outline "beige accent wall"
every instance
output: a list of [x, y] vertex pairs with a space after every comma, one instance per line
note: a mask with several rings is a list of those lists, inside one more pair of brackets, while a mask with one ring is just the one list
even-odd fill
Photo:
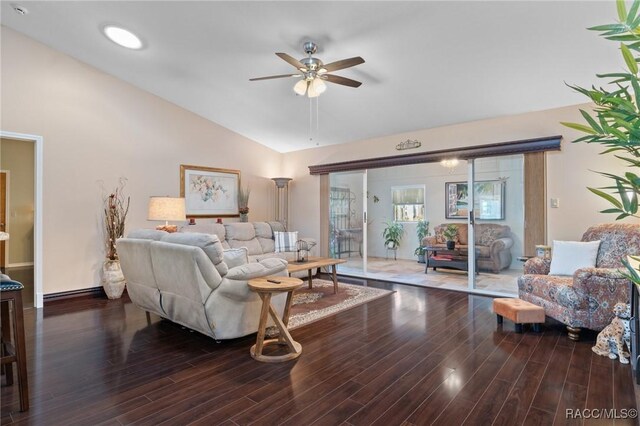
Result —
[[[39, 135], [44, 138], [43, 238], [44, 262], [44, 294], [98, 286], [104, 253], [100, 216], [102, 203], [99, 181], [103, 181], [107, 188], [115, 187], [120, 176], [128, 177], [127, 193], [131, 196], [131, 209], [127, 223], [127, 230], [141, 227], [150, 228], [157, 224], [146, 220], [147, 201], [150, 195], [179, 195], [179, 164], [188, 164], [241, 170], [243, 183], [251, 187], [250, 220], [273, 219], [274, 185], [270, 178], [280, 175], [281, 154], [63, 54], [7, 28], [1, 27], [1, 44], [2, 130]], [[215, 97], [215, 93], [202, 93], [204, 97]], [[136, 55], [123, 49], [123, 54]]]
[[32, 263], [34, 259], [34, 161], [34, 143], [2, 138], [0, 142], [0, 170], [8, 171], [9, 183], [8, 194], [9, 208], [7, 212], [7, 230], [12, 238], [5, 242], [8, 253], [8, 266], [19, 264]]
[[[560, 125], [560, 121], [581, 121], [578, 105], [556, 109], [466, 123], [432, 129], [421, 130], [355, 142], [344, 145], [332, 145], [288, 153], [284, 157], [283, 176], [291, 177], [291, 227], [300, 231], [304, 235], [319, 238], [319, 176], [310, 176], [307, 166], [311, 165], [401, 154], [394, 149], [397, 144], [408, 139], [416, 139], [422, 142], [422, 147], [411, 152], [426, 151], [510, 141], [563, 134], [562, 151], [547, 153], [547, 198], [546, 203], [548, 222], [547, 232], [548, 242], [555, 240], [579, 240], [588, 226], [613, 221], [614, 217], [599, 213], [608, 204], [587, 191], [586, 186], [603, 186], [608, 184], [607, 180], [589, 170], [598, 170], [616, 173], [624, 173], [624, 165], [610, 155], [599, 156], [600, 147], [592, 145], [571, 143], [579, 134]], [[550, 198], [560, 198], [560, 208], [550, 208]], [[324, 126], [331, 125], [326, 120]], [[640, 221], [633, 219], [627, 219], [636, 222]], [[582, 105], [583, 109], [590, 105]]]

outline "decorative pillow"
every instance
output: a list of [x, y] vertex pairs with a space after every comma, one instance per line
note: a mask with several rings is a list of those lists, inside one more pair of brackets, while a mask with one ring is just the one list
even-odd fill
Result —
[[[435, 228], [435, 232], [436, 242], [442, 244], [446, 243], [447, 242], [447, 238], [443, 234], [446, 229], [446, 225], [442, 226], [440, 226]], [[453, 240], [456, 244], [459, 243], [459, 237], [457, 233], [456, 235], [453, 239]]]
[[291, 252], [296, 250], [296, 244], [298, 240], [298, 232], [282, 232], [274, 231], [275, 248], [275, 252]]
[[559, 275], [572, 276], [576, 270], [583, 268], [595, 267], [600, 244], [600, 240], [587, 242], [557, 241], [553, 241], [553, 249], [549, 275]]
[[247, 249], [243, 247], [244, 248], [228, 249], [224, 250], [223, 253], [224, 262], [226, 263], [229, 269], [249, 263], [248, 260], [248, 253]]

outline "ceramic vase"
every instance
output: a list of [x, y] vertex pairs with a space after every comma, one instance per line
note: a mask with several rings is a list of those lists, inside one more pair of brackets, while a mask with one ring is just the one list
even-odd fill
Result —
[[125, 288], [126, 282], [124, 278], [119, 260], [107, 260], [103, 265], [103, 271], [102, 284], [106, 294], [109, 299], [117, 299], [121, 297]]
[[454, 250], [455, 248], [455, 241], [452, 241], [450, 240], [446, 242], [447, 249], [450, 250]]

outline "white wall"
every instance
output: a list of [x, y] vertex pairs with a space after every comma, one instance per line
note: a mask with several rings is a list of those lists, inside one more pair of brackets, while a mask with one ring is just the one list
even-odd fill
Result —
[[[1, 32], [2, 130], [44, 136], [43, 236], [44, 240], [44, 294], [97, 286], [104, 253], [100, 217], [102, 202], [99, 181], [103, 181], [107, 188], [115, 187], [120, 176], [128, 177], [127, 193], [131, 196], [131, 208], [127, 221], [127, 230], [141, 227], [150, 228], [157, 224], [146, 221], [147, 198], [152, 195], [179, 195], [179, 164], [188, 164], [241, 170], [243, 184], [251, 187], [250, 220], [271, 220], [274, 215], [274, 185], [270, 178], [280, 174], [282, 155], [257, 143], [43, 45], [3, 26]], [[212, 93], [203, 96], [216, 96]]]
[[[387, 136], [340, 145], [332, 145], [285, 154], [283, 174], [294, 179], [291, 184], [291, 227], [300, 230], [302, 234], [319, 238], [319, 177], [309, 175], [308, 166], [320, 164], [383, 156], [398, 155], [394, 145], [407, 139], [417, 139], [422, 142], [422, 147], [411, 152], [428, 151], [527, 139], [546, 136], [563, 135], [562, 151], [547, 153], [547, 214], [548, 220], [547, 239], [579, 240], [586, 228], [594, 224], [614, 221], [614, 217], [602, 214], [598, 211], [609, 207], [606, 202], [591, 194], [585, 187], [609, 185], [608, 181], [590, 170], [598, 170], [622, 174], [625, 170], [621, 162], [609, 155], [599, 156], [600, 146], [570, 143], [582, 134], [559, 125], [561, 121], [582, 121], [577, 105], [556, 109], [466, 123]], [[560, 207], [551, 209], [549, 205], [549, 198], [560, 198]], [[583, 109], [590, 105], [582, 105]]]

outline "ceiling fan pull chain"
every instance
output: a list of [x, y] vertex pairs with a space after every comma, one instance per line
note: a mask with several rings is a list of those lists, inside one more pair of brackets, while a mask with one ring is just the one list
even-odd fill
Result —
[[312, 98], [308, 98], [309, 100], [309, 141], [311, 142], [313, 141], [312, 132]]
[[319, 146], [319, 97], [316, 97], [316, 146]]

